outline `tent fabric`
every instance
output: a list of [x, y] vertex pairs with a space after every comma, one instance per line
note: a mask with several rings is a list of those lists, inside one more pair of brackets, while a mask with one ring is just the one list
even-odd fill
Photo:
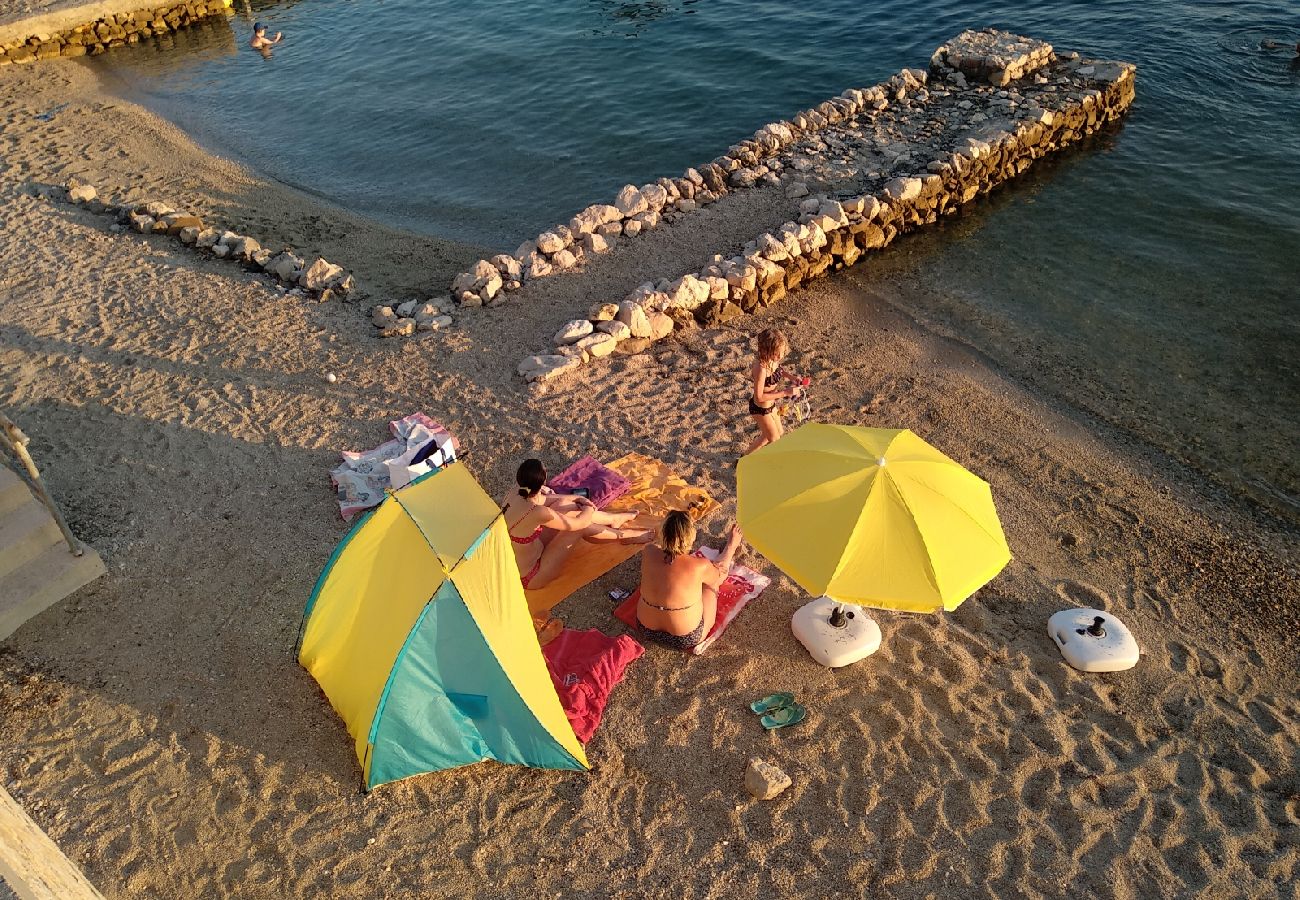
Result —
[[317, 681], [351, 733], [368, 788], [398, 778], [486, 760], [565, 769], [586, 769], [586, 758], [552, 686], [533, 629], [505, 526], [496, 506], [461, 463], [429, 473], [392, 493], [348, 534], [326, 567], [308, 604], [300, 639], [299, 660]]
[[553, 684], [575, 733], [584, 744], [591, 739], [600, 724], [611, 692], [624, 677], [626, 668], [645, 653], [644, 647], [628, 635], [610, 637], [595, 629], [583, 631], [564, 629], [558, 636], [544, 647], [543, 652]]

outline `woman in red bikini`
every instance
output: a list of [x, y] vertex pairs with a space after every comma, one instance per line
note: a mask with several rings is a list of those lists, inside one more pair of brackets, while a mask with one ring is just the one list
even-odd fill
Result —
[[586, 497], [557, 494], [545, 487], [546, 471], [539, 459], [529, 459], [520, 465], [516, 476], [518, 491], [507, 496], [503, 503], [503, 510], [524, 589], [543, 588], [558, 576], [567, 558], [579, 539], [592, 542], [615, 541], [626, 543], [647, 543], [653, 539], [653, 532], [646, 529], [625, 527], [637, 516], [636, 512], [610, 513], [599, 511]]

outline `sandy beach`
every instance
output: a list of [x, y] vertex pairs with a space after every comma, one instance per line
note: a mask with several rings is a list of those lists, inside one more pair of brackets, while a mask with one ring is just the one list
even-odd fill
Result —
[[[409, 340], [377, 340], [365, 312], [376, 299], [437, 296], [473, 260], [496, 251], [388, 230], [206, 154], [174, 127], [104, 91], [85, 64], [54, 62], [0, 69], [0, 406], [32, 436], [32, 451], [76, 533], [104, 556], [109, 575], [34, 619], [0, 646], [0, 776], [5, 786], [108, 897], [1295, 897], [1300, 854], [1300, 707], [1294, 638], [1300, 623], [1296, 529], [1242, 505], [1144, 446], [1009, 379], [971, 349], [927, 330], [871, 291], [831, 278], [729, 328], [693, 332], [534, 390], [514, 375], [518, 360], [575, 311], [559, 276], [527, 302], [458, 313], [453, 329]], [[912, 429], [991, 483], [1015, 561], [952, 615], [877, 614], [885, 640], [876, 656], [840, 671], [818, 667], [791, 636], [788, 618], [808, 598], [761, 557], [745, 557], [775, 580], [706, 656], [688, 659], [652, 646], [615, 691], [584, 775], [484, 765], [406, 780], [363, 797], [350, 738], [292, 651], [305, 600], [344, 530], [327, 477], [340, 451], [379, 444], [388, 420], [420, 409], [450, 428], [466, 446], [465, 463], [493, 495], [504, 493], [521, 458], [538, 456], [554, 469], [587, 452], [606, 460], [633, 450], [662, 459], [722, 502], [705, 527], [716, 545], [735, 510], [733, 461], [752, 437], [743, 387], [753, 334], [775, 324], [791, 335], [794, 367], [813, 376], [815, 419]], [[162, 196], [258, 237], [264, 245], [320, 254], [357, 272], [357, 296], [318, 304], [281, 293], [269, 279], [190, 252], [169, 238], [110, 234], [110, 219], [44, 196], [73, 176], [128, 197]], [[1089, 676], [1066, 667], [1044, 631], [1048, 615], [1070, 605], [1103, 606], [1127, 620], [1142, 645], [1143, 660], [1128, 673]], [[636, 583], [631, 563], [583, 589], [557, 609], [573, 627], [619, 632], [605, 591]], [[777, 689], [797, 692], [812, 714], [800, 727], [764, 734], [745, 705]], [[751, 755], [780, 764], [795, 785], [769, 804], [746, 795], [741, 776]], [[618, 250], [603, 262], [601, 288], [626, 291], [645, 262]]]

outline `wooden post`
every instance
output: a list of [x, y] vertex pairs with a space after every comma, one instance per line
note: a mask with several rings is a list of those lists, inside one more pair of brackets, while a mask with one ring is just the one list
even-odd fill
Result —
[[72, 553], [80, 558], [84, 553], [84, 548], [71, 532], [63, 516], [46, 488], [38, 470], [26, 447], [29, 439], [16, 423], [0, 412], [0, 436], [13, 454], [24, 467], [39, 498], [51, 513]]
[[0, 786], [0, 877], [21, 900], [103, 900], [102, 896], [70, 860], [4, 789]]

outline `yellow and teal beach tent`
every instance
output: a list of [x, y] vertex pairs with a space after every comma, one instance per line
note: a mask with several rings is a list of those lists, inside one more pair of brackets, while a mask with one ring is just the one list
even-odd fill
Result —
[[541, 654], [503, 517], [464, 465], [458, 463], [425, 475], [390, 495], [354, 527], [332, 555], [308, 603], [299, 640], [299, 661], [315, 678], [351, 733], [367, 789], [406, 777], [487, 760], [547, 768], [582, 770], [588, 768], [584, 752], [566, 717]]

